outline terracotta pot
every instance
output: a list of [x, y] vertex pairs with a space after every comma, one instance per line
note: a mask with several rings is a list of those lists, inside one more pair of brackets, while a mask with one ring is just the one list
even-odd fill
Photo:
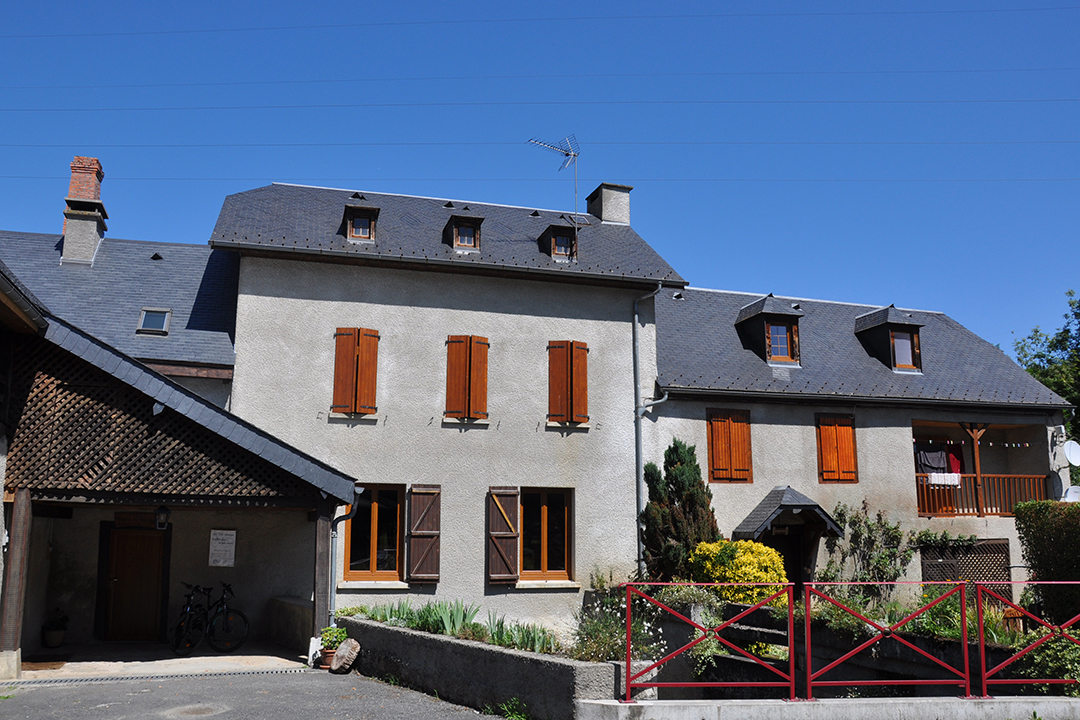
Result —
[[320, 662], [319, 669], [329, 670], [331, 662], [333, 659], [337, 649], [330, 649], [322, 648], [320, 651]]

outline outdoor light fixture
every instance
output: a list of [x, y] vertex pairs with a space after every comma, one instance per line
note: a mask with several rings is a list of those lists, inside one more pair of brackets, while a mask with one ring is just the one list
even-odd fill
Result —
[[165, 506], [161, 506], [155, 511], [156, 529], [159, 530], [166, 530], [172, 512]]

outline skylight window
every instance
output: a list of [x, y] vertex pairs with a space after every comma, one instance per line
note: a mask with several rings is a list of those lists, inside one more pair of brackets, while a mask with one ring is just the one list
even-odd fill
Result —
[[138, 325], [135, 331], [139, 334], [164, 335], [168, 335], [171, 316], [171, 310], [159, 308], [143, 308], [141, 311]]

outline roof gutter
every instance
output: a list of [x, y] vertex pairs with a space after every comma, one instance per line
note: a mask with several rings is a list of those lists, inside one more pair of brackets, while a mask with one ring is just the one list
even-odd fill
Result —
[[4, 297], [4, 304], [9, 306], [19, 319], [27, 324], [28, 329], [32, 330], [36, 329], [40, 333], [48, 328], [48, 322], [42, 314], [17, 286], [12, 283], [4, 274], [0, 273], [0, 292]]
[[633, 307], [632, 341], [633, 361], [635, 446], [636, 470], [636, 498], [635, 531], [637, 547], [637, 563], [640, 576], [645, 577], [645, 567], [640, 519], [644, 509], [644, 499], [645, 495], [642, 429], [643, 416], [649, 407], [656, 405], [667, 400], [669, 394], [665, 391], [662, 398], [646, 404], [642, 403], [640, 378], [639, 317], [639, 303], [656, 296], [662, 290], [663, 282], [658, 280], [655, 290], [634, 300]]

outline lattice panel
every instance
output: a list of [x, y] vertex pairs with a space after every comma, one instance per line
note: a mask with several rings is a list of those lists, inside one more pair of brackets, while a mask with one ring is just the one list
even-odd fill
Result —
[[[1011, 580], [1009, 541], [1004, 539], [989, 539], [977, 541], [974, 546], [963, 551], [951, 548], [924, 548], [920, 551], [922, 567], [922, 580], [927, 581], [944, 581], [961, 579], [989, 583], [998, 582], [1005, 583]], [[1012, 597], [1010, 584], [992, 585], [994, 591], [1007, 598]]]
[[32, 336], [18, 341], [12, 403], [15, 432], [8, 454], [6, 490], [24, 489], [77, 492], [272, 499], [310, 499], [318, 491], [301, 480], [167, 408], [156, 417], [153, 413], [153, 400], [84, 361]]

